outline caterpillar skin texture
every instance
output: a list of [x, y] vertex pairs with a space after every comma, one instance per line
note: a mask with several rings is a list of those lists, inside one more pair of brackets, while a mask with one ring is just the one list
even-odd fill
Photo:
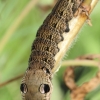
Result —
[[54, 65], [56, 61], [55, 61], [54, 57], [55, 57], [58, 52], [59, 54], [60, 47], [59, 49], [58, 45], [62, 40], [63, 42], [63, 34], [64, 32], [68, 32], [70, 31], [68, 22], [72, 19], [75, 12], [78, 9], [79, 5], [83, 2], [80, 0], [58, 0], [57, 4], [55, 6], [52, 11], [47, 17], [44, 21], [42, 26], [41, 26], [37, 32], [36, 38], [33, 43], [32, 45], [31, 54], [29, 60], [29, 65], [27, 70], [24, 76], [20, 87], [22, 95], [23, 100], [50, 100], [51, 95], [52, 91], [52, 77], [54, 73], [52, 73], [52, 69], [55, 67]]

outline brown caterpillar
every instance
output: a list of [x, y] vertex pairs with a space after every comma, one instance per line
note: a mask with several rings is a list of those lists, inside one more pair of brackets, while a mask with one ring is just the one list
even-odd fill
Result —
[[60, 47], [59, 49], [58, 45], [62, 40], [63, 42], [63, 34], [64, 32], [68, 32], [70, 31], [69, 26], [69, 22], [73, 17], [75, 12], [78, 8], [79, 6], [82, 2], [82, 0], [58, 0], [57, 4], [55, 6], [52, 11], [47, 17], [43, 23], [43, 24], [39, 29], [37, 32], [36, 38], [32, 45], [31, 55], [30, 56], [29, 62], [29, 66], [26, 72], [24, 77], [23, 78], [22, 83], [20, 87], [23, 99], [24, 100], [50, 100], [50, 98], [52, 90], [52, 82], [51, 84], [52, 75], [55, 73], [52, 73], [52, 69], [55, 67], [54, 65], [56, 61], [54, 57], [55, 57], [58, 52], [59, 54]]

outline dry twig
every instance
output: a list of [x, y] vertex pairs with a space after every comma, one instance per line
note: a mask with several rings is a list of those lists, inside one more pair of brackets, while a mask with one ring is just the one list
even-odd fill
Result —
[[[84, 100], [85, 95], [99, 86], [97, 85], [100, 85], [100, 70], [97, 74], [97, 75], [88, 82], [84, 83], [83, 85], [78, 87], [75, 82], [74, 77], [75, 77], [74, 72], [74, 67], [71, 67], [67, 68], [67, 69], [65, 73], [65, 76], [64, 77], [65, 83], [69, 88], [71, 91], [71, 100]], [[93, 59], [91, 60], [95, 59], [99, 59], [100, 57], [100, 55], [85, 55], [87, 56], [82, 56], [77, 59], [83, 60], [81, 59], [88, 59], [90, 60]], [[99, 68], [100, 63], [98, 66]]]
[[0, 84], [0, 87], [2, 87], [8, 84], [21, 78], [22, 78], [23, 74], [21, 75], [20, 75], [7, 81], [3, 83]]

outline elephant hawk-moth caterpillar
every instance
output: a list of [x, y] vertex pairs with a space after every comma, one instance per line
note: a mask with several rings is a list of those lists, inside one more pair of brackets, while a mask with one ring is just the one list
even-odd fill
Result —
[[22, 95], [23, 100], [50, 100], [50, 98], [52, 90], [52, 75], [55, 73], [52, 73], [52, 69], [55, 67], [54, 65], [56, 61], [55, 58], [56, 54], [59, 53], [60, 48], [58, 46], [59, 43], [64, 40], [63, 34], [64, 32], [68, 32], [70, 31], [69, 26], [69, 21], [73, 18], [74, 14], [82, 2], [82, 0], [58, 0], [58, 1], [55, 6], [51, 12], [44, 21], [43, 23], [37, 32], [36, 37], [32, 45], [31, 54], [29, 60], [29, 65], [27, 70], [24, 76], [20, 87]]

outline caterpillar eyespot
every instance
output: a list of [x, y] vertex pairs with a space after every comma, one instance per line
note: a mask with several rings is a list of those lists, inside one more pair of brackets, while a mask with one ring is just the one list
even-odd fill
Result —
[[[21, 91], [24, 93], [23, 100], [50, 100], [51, 95], [52, 91], [52, 81], [51, 83], [52, 75], [55, 74], [51, 71], [55, 68], [55, 65], [56, 61], [55, 56], [60, 53], [59, 52], [61, 48], [59, 48], [58, 44], [64, 41], [64, 37], [63, 36], [64, 32], [69, 32], [70, 30], [69, 26], [69, 22], [73, 17], [75, 12], [78, 8], [82, 2], [82, 0], [58, 0], [57, 4], [55, 6], [51, 12], [44, 21], [42, 26], [41, 26], [37, 32], [36, 38], [33, 43], [32, 45], [31, 54], [29, 60], [29, 68], [28, 68], [26, 73], [23, 78], [24, 85], [22, 82], [21, 87]], [[23, 88], [26, 87], [25, 89]]]
[[27, 85], [24, 83], [22, 83], [20, 87], [21, 92], [25, 94], [26, 93], [28, 92]]
[[50, 88], [48, 84], [41, 84], [39, 90], [41, 93], [46, 93], [50, 91]]

